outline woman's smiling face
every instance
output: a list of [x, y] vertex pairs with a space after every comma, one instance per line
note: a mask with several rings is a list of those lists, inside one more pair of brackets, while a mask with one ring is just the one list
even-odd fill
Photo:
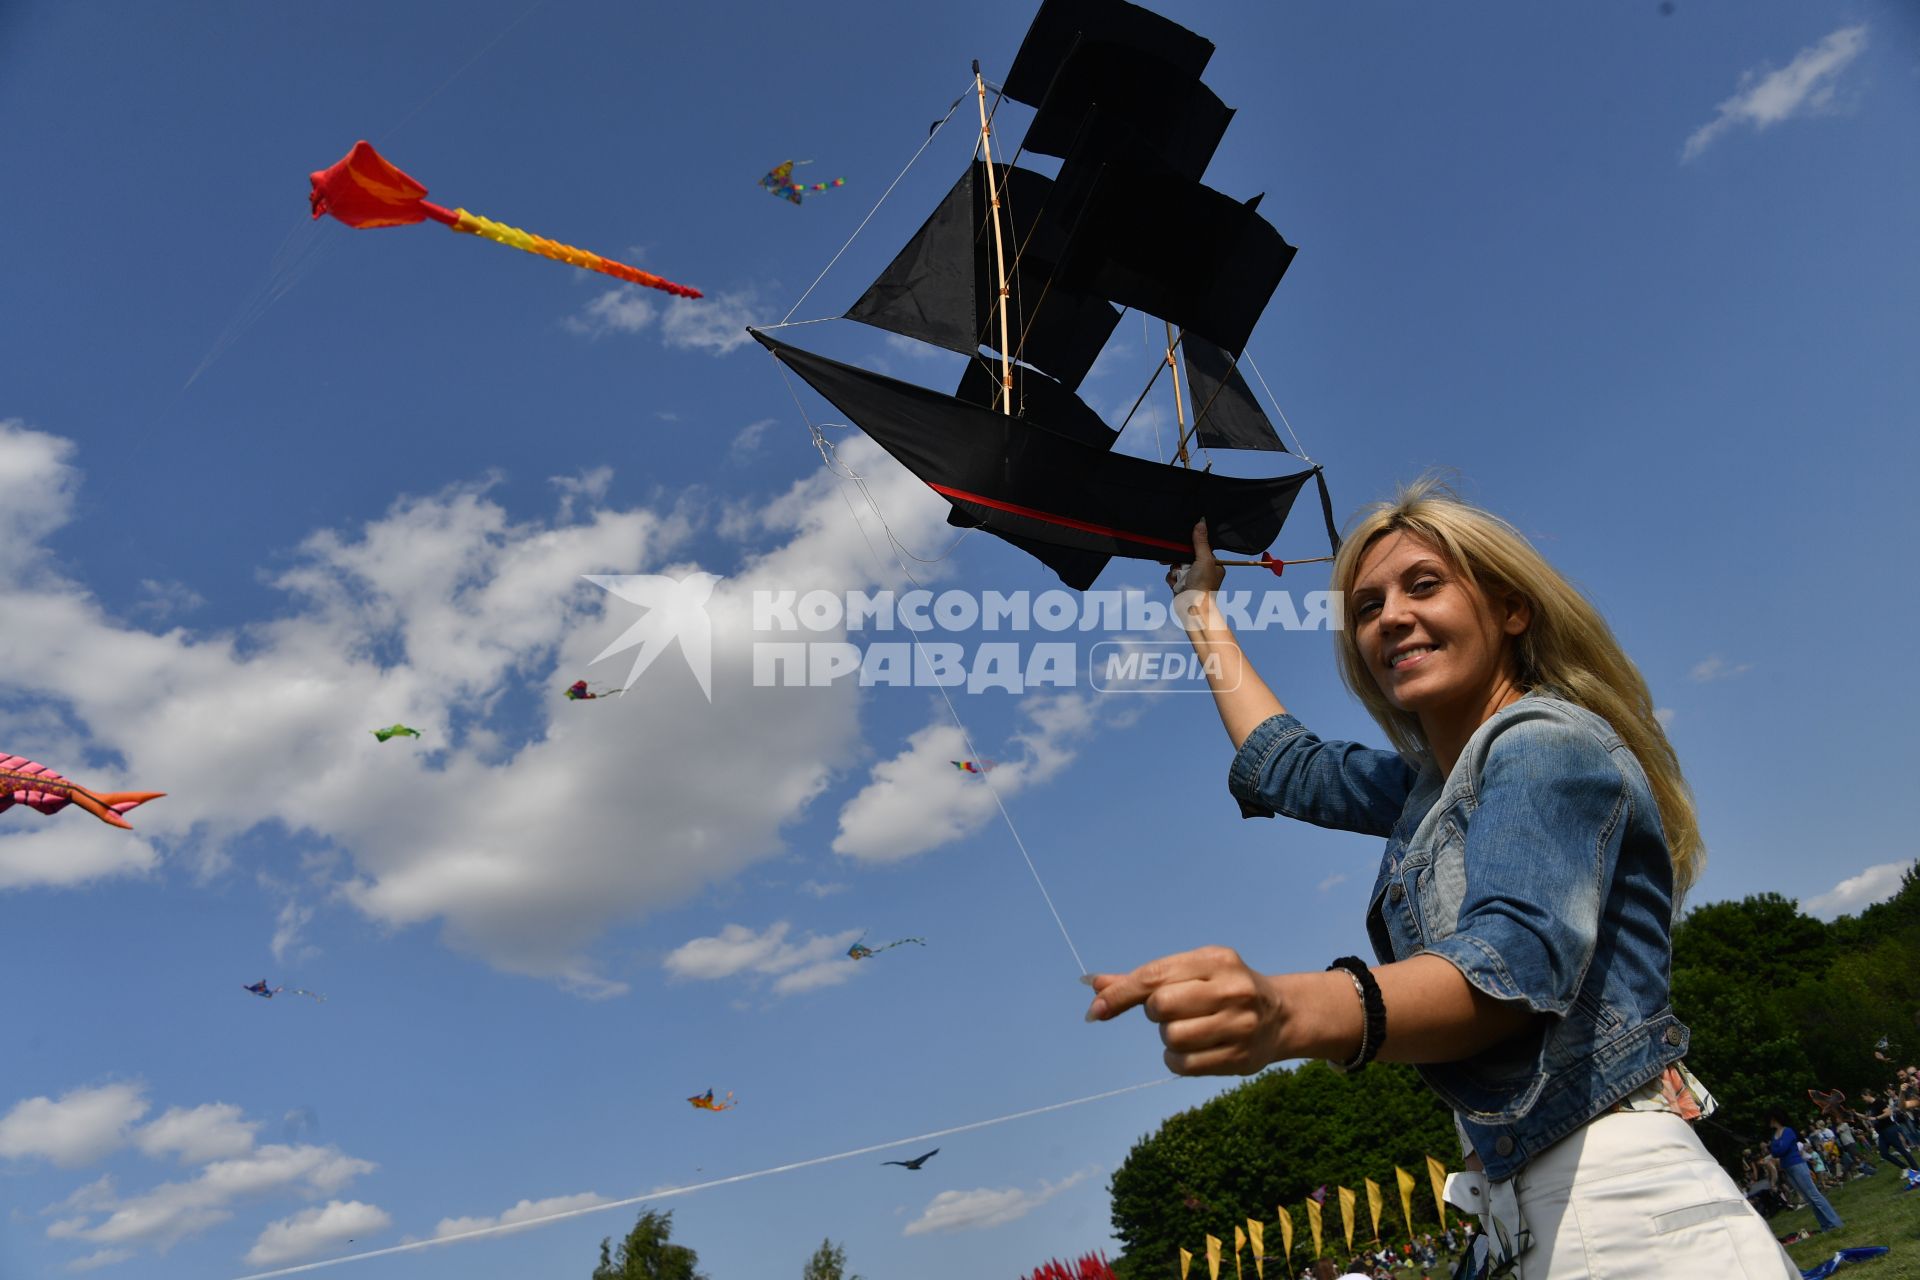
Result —
[[1511, 639], [1525, 630], [1531, 614], [1519, 600], [1493, 602], [1437, 549], [1413, 534], [1398, 530], [1382, 537], [1363, 555], [1347, 605], [1348, 620], [1364, 664], [1385, 697], [1397, 708], [1421, 716], [1483, 713], [1497, 709], [1504, 688], [1518, 689], [1510, 666]]

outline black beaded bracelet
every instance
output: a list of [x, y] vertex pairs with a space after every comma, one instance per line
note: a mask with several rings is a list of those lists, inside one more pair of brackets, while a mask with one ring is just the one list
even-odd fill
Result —
[[1353, 1059], [1345, 1063], [1332, 1064], [1343, 1073], [1357, 1071], [1373, 1061], [1384, 1043], [1386, 1032], [1386, 1014], [1383, 998], [1377, 982], [1365, 962], [1355, 956], [1340, 957], [1327, 967], [1327, 971], [1344, 970], [1350, 977], [1362, 1002], [1364, 1019], [1360, 1046]]

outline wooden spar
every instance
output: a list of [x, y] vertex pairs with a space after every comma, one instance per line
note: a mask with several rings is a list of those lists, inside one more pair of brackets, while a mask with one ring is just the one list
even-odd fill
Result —
[[1177, 461], [1183, 466], [1191, 466], [1187, 445], [1187, 435], [1181, 381], [1182, 372], [1177, 357], [1180, 339], [1175, 336], [1170, 321], [1163, 321], [1166, 327], [1167, 344], [1166, 351], [1166, 363], [1173, 371], [1173, 389], [1176, 412], [1176, 419], [1179, 433], [1176, 454]]
[[984, 157], [989, 191], [989, 215], [992, 223], [996, 263], [997, 307], [999, 322], [999, 338], [998, 349], [1001, 354], [1001, 390], [998, 406], [1010, 417], [1014, 412], [1010, 353], [1012, 349], [1008, 314], [1010, 290], [1008, 285], [1000, 220], [998, 186], [990, 147], [991, 132], [985, 98], [985, 86], [980, 71], [979, 63], [976, 59], [972, 64], [975, 77], [981, 129], [980, 150]]

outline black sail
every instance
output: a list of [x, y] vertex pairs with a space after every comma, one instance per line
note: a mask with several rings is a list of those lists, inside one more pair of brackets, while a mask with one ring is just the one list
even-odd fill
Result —
[[1214, 51], [1214, 44], [1160, 15], [1122, 0], [1044, 0], [1018, 51], [1002, 87], [1008, 98], [1038, 108], [1053, 84], [1057, 73], [1079, 44], [1091, 41], [1110, 43], [1153, 54], [1165, 61], [1174, 74], [1198, 79]]
[[1091, 41], [1079, 45], [1065, 61], [1036, 112], [1020, 145], [1023, 151], [1062, 157], [1070, 155], [1085, 123], [1097, 113], [1116, 156], [1147, 155], [1184, 180], [1197, 181], [1204, 172], [1234, 113], [1196, 77], [1181, 75], [1155, 53], [1113, 43]]
[[1259, 198], [1244, 203], [1199, 183], [1185, 181], [1149, 158], [1119, 159], [1102, 122], [1090, 121], [1055, 182], [1051, 209], [1072, 217], [1069, 238], [1052, 283], [1148, 312], [1236, 353], [1242, 349], [1297, 251], [1256, 210]]
[[[1104, 450], [1112, 447], [1119, 435], [1074, 393], [1041, 373], [1015, 366], [1014, 377], [1015, 415]], [[977, 359], [969, 363], [954, 394], [960, 400], [991, 409], [997, 408], [1002, 375], [998, 363]]]
[[846, 313], [846, 317], [971, 356], [983, 346], [998, 350], [1001, 332], [993, 309], [1001, 260], [1007, 264], [1014, 313], [1009, 319], [1009, 355], [1044, 370], [1070, 390], [1079, 385], [1119, 320], [1119, 312], [1105, 301], [1050, 281], [1064, 238], [1049, 211], [1053, 183], [1040, 173], [997, 164], [1003, 219], [999, 258], [992, 238], [984, 161], [972, 163], [916, 234]]
[[1032, 551], [1030, 543], [1063, 551], [1058, 557], [1041, 556], [1075, 590], [1090, 586], [1108, 555], [1177, 563], [1190, 558], [1192, 525], [1206, 518], [1215, 548], [1250, 555], [1265, 551], [1277, 536], [1300, 489], [1319, 469], [1267, 480], [1227, 477], [1116, 453], [1036, 422], [979, 407], [958, 398], [806, 352], [754, 330], [755, 338], [956, 509], [956, 523], [982, 527]]
[[1181, 340], [1181, 351], [1186, 365], [1197, 439], [1203, 447], [1288, 452], [1234, 364], [1233, 357], [1205, 339], [1189, 334]]

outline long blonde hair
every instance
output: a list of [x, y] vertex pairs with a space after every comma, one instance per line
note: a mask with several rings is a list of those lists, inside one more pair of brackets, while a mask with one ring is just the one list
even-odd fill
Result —
[[[1518, 530], [1490, 513], [1464, 502], [1436, 477], [1428, 476], [1400, 490], [1393, 500], [1363, 510], [1346, 536], [1333, 565], [1332, 585], [1343, 599], [1351, 592], [1363, 556], [1381, 537], [1400, 530], [1434, 547], [1490, 600], [1516, 594], [1530, 606], [1531, 622], [1512, 644], [1516, 675], [1523, 688], [1551, 693], [1602, 717], [1630, 748], [1651, 784], [1672, 859], [1676, 903], [1697, 878], [1706, 860], [1693, 799], [1672, 745], [1657, 718], [1647, 683], [1595, 607], [1539, 554]], [[1416, 755], [1431, 754], [1415, 714], [1394, 707], [1372, 680], [1351, 627], [1344, 629], [1337, 647], [1341, 677], [1400, 751]]]

